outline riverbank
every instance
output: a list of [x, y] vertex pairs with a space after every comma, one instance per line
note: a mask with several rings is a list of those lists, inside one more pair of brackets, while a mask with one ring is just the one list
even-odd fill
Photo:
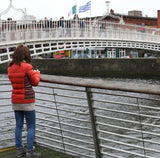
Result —
[[[32, 62], [34, 69], [38, 69], [44, 74], [63, 76], [82, 77], [87, 77], [94, 78], [98, 77], [103, 78], [111, 77], [128, 78], [148, 78], [152, 79], [153, 78], [160, 79], [160, 59], [158, 58], [134, 58], [136, 59], [130, 58], [132, 59], [33, 59]], [[0, 65], [0, 73], [7, 73], [7, 63]]]

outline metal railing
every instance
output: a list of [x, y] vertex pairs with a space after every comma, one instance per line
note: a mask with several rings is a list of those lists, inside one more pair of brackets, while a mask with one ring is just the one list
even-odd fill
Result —
[[[42, 75], [40, 85], [35, 88], [36, 94], [36, 109], [37, 113], [36, 142], [41, 145], [84, 158], [104, 158], [108, 157], [119, 158], [135, 157], [142, 158], [158, 158], [160, 154], [160, 131], [159, 126], [160, 114], [160, 110], [159, 106], [160, 102], [160, 86], [158, 85], [131, 83], [116, 81], [104, 81], [100, 80], [72, 78], [56, 76]], [[9, 146], [13, 145], [14, 140], [13, 127], [15, 125], [9, 103], [7, 105], [6, 100], [10, 102], [11, 85], [7, 81], [1, 81], [0, 102], [0, 118], [2, 123], [0, 124], [1, 134], [3, 131], [3, 136], [1, 136], [0, 147]], [[9, 145], [7, 139], [11, 139]]]
[[11, 43], [19, 41], [23, 41], [28, 42], [32, 40], [39, 40], [61, 38], [95, 38], [105, 38], [109, 39], [126, 40], [135, 41], [154, 42], [159, 43], [160, 41], [159, 34], [160, 36], [160, 29], [136, 25], [122, 24], [97, 20], [89, 21], [91, 20], [72, 20], [56, 21], [42, 20], [38, 21], [34, 20], [36, 21], [0, 21], [0, 42], [3, 43]]
[[[160, 29], [152, 28], [143, 26], [134, 25], [122, 24], [107, 22], [99, 20], [88, 21], [74, 20], [65, 20], [63, 24], [59, 21], [0, 21], [0, 64], [10, 61], [13, 53], [18, 44], [22, 43], [26, 45], [30, 48], [32, 57], [44, 54], [48, 54], [63, 50], [86, 50], [87, 47], [90, 51], [90, 57], [91, 55], [91, 50], [97, 49], [114, 48], [119, 48], [140, 49], [153, 51], [160, 52]], [[80, 24], [84, 21], [84, 25]], [[141, 28], [143, 27], [143, 32]]]

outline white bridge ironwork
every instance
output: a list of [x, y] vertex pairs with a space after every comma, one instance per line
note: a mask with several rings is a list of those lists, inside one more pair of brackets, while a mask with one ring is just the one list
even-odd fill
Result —
[[11, 60], [11, 55], [18, 44], [21, 43], [28, 45], [32, 53], [32, 56], [36, 56], [42, 54], [52, 53], [61, 50], [68, 50], [86, 48], [119, 48], [140, 49], [144, 49], [153, 51], [160, 52], [160, 29], [152, 28], [148, 27], [144, 27], [142, 32], [141, 26], [114, 23], [95, 20], [91, 21], [83, 21], [85, 24], [83, 28], [80, 26], [81, 21], [77, 20], [63, 21], [63, 25], [61, 21], [52, 21], [46, 20], [36, 21], [13, 21], [7, 20], [9, 21], [0, 21], [0, 64], [5, 63]]

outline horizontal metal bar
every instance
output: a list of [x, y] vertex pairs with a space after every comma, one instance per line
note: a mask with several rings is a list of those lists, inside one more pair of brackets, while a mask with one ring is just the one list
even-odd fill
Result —
[[61, 129], [56, 127], [50, 126], [46, 124], [43, 124], [39, 123], [41, 124], [37, 123], [35, 124], [43, 127], [46, 127], [52, 129], [60, 130], [64, 132], [68, 132], [74, 134], [86, 137], [88, 137], [92, 138], [94, 136], [90, 135], [76, 132], [72, 130], [67, 130], [61, 127]]
[[[85, 115], [89, 115], [89, 113], [79, 112], [71, 110], [69, 110], [62, 108], [64, 109], [60, 108], [50, 107], [45, 105], [37, 104], [35, 104], [39, 106], [37, 107], [42, 107], [48, 109], [55, 110], [68, 112], [72, 113]], [[64, 103], [62, 104], [68, 105], [68, 104]], [[75, 106], [75, 105], [76, 104], [72, 105]], [[69, 106], [70, 105], [72, 104], [69, 104]], [[87, 106], [82, 106], [85, 107]], [[56, 103], [57, 103], [57, 102], [56, 101]], [[76, 107], [77, 107], [77, 106], [76, 105]]]
[[115, 118], [114, 116], [114, 118], [109, 116], [104, 116], [97, 114], [94, 115], [97, 117], [99, 117], [105, 119], [109, 119], [113, 120], [122, 121], [128, 123], [140, 124], [140, 122], [136, 121], [128, 120], [119, 118]]
[[[119, 118], [115, 118], [107, 116], [102, 116], [98, 114], [95, 114], [95, 116], [108, 119], [120, 121], [130, 123], [139, 124], [151, 127], [157, 127], [158, 129], [159, 125], [154, 125], [152, 124], [139, 122], [130, 120], [123, 119]], [[141, 114], [140, 115], [141, 117]]]
[[[87, 98], [81, 97], [77, 97], [73, 96], [65, 95], [53, 94], [58, 97], [71, 98], [78, 99], [87, 100]], [[53, 101], [51, 100], [46, 99], [48, 100], [46, 100], [38, 97], [35, 99], [45, 101]]]
[[[59, 101], [54, 102], [56, 101], [52, 102], [55, 103], [67, 105], [78, 107], [83, 107], [88, 108], [88, 106], [87, 105], [83, 105], [74, 103], [75, 104], [71, 103], [70, 103]], [[45, 106], [41, 104], [37, 103], [35, 104], [37, 105], [45, 108]]]
[[4, 98], [0, 98], [0, 100], [11, 100], [11, 98], [9, 97], [2, 97]]
[[[68, 143], [63, 141], [64, 142], [56, 140], [52, 138], [42, 136], [38, 135], [35, 136], [46, 140], [47, 140], [59, 143], [66, 145], [72, 146], [75, 147], [75, 144]], [[89, 148], [80, 146], [76, 144], [76, 148], [83, 149], [89, 151], [94, 151], [94, 150]]]
[[11, 85], [11, 83], [10, 82], [6, 83], [2, 83], [1, 81], [0, 86], [3, 85], [1, 86], [7, 85]]
[[12, 140], [16, 138], [4, 138], [6, 139], [1, 139], [1, 142], [9, 140]]
[[[64, 149], [53, 145], [42, 142], [37, 140], [36, 143], [47, 146], [53, 148], [58, 149], [63, 151], [65, 150]], [[85, 156], [87, 158], [87, 157], [90, 158], [94, 158], [90, 155], [88, 155], [81, 153], [71, 150], [67, 149], [67, 152], [74, 153], [72, 154], [77, 154], [81, 156]], [[65, 153], [66, 152], [64, 152], [64, 153]]]
[[56, 103], [61, 104], [73, 106], [79, 107], [83, 107], [88, 108], [88, 105], [84, 105], [83, 103], [83, 105], [75, 103], [69, 103], [60, 101], [56, 101]]
[[[109, 139], [101, 137], [99, 137], [101, 140], [114, 143], [121, 145], [128, 146], [128, 147], [132, 147], [140, 149], [142, 149], [143, 151], [144, 147], [142, 146], [140, 146], [126, 143], [122, 142]], [[158, 150], [145, 147], [145, 151], [146, 150], [154, 152], [160, 153], [160, 151]]]
[[[156, 109], [160, 110], [160, 108], [159, 107], [155, 107], [147, 106], [140, 104], [139, 105], [131, 103], [125, 103], [113, 101], [105, 100], [93, 99], [93, 101], [98, 102], [106, 103], [115, 104], [128, 106], [139, 107], [137, 106], [145, 108], [153, 109], [158, 110]], [[135, 98], [136, 98], [136, 97], [135, 96]], [[155, 100], [154, 99], [154, 101], [155, 101]]]
[[[68, 117], [63, 115], [59, 115], [59, 117], [63, 118], [77, 121], [91, 123], [86, 120], [78, 119], [79, 118]], [[58, 116], [56, 115], [49, 113], [37, 110], [38, 113], [44, 114], [52, 116]]]
[[95, 110], [100, 110], [113, 112], [118, 113], [126, 114], [136, 116], [146, 117], [149, 118], [160, 119], [160, 117], [155, 116], [151, 115], [147, 115], [140, 113], [141, 114], [136, 113], [133, 113], [119, 110], [114, 110], [106, 108], [96, 107], [95, 106], [93, 107], [97, 109]]
[[[63, 138], [68, 139], [74, 141], [88, 144], [93, 145], [93, 142], [88, 142], [81, 139], [76, 139], [76, 138], [63, 135]], [[43, 133], [49, 134], [51, 136], [52, 135], [60, 137], [62, 137], [62, 135], [51, 132], [46, 131], [38, 129], [36, 131]], [[63, 133], [63, 130], [62, 131]], [[49, 137], [49, 139], [50, 139], [50, 138]]]
[[[141, 130], [137, 130], [129, 128], [119, 126], [105, 123], [103, 123], [96, 121], [97, 125], [107, 126], [121, 129], [126, 130], [137, 132], [142, 133], [142, 131]], [[143, 134], [148, 134], [160, 137], [160, 134], [149, 132], [143, 130]]]
[[160, 142], [153, 141], [146, 139], [139, 138], [137, 137], [133, 137], [129, 136], [116, 133], [107, 131], [105, 129], [105, 131], [100, 129], [96, 130], [100, 133], [98, 134], [102, 133], [111, 135], [120, 137], [124, 138], [131, 139], [144, 142], [148, 143], [157, 144], [155, 145], [160, 145]]
[[36, 91], [35, 89], [35, 93], [38, 94], [45, 94], [51, 96], [55, 95], [57, 94], [53, 94], [48, 92], [40, 91]]
[[80, 78], [74, 78], [74, 82], [72, 78], [62, 77], [60, 78], [56, 76], [52, 75], [43, 75], [45, 74], [41, 75], [41, 81], [51, 83], [55, 83], [65, 85], [77, 86], [84, 87], [95, 88], [102, 89], [106, 89], [116, 91], [122, 91], [126, 92], [141, 93], [152, 94], [159, 95], [160, 93], [160, 87], [159, 85], [153, 86], [154, 85], [149, 85], [141, 84], [140, 88], [139, 85], [134, 83], [134, 86], [133, 83], [127, 83], [128, 86], [122, 86], [122, 83], [117, 84], [114, 87], [115, 83], [114, 81], [110, 81], [104, 82], [106, 81], [99, 81], [97, 84], [97, 81], [92, 79], [85, 79], [81, 80]]
[[[61, 138], [61, 135], [60, 134], [52, 133], [53, 132], [45, 131], [46, 130], [36, 129], [37, 132], [41, 132], [41, 134], [43, 133], [49, 134], [49, 136], [54, 135], [54, 136], [59, 137]], [[50, 137], [48, 139], [53, 140]], [[41, 136], [43, 136], [41, 135]]]
[[11, 104], [5, 105], [7, 104], [4, 105], [0, 104], [0, 107], [9, 107], [7, 106], [11, 107], [12, 105]]
[[13, 113], [13, 111], [4, 111], [2, 112], [1, 110], [0, 114], [2, 114]]
[[50, 100], [37, 97], [36, 96], [36, 100], [44, 101], [48, 102], [52, 102], [55, 103], [55, 101], [54, 100]]
[[59, 108], [56, 109], [59, 111], [70, 112], [71, 113], [84, 115], [86, 116], [87, 114], [89, 117], [89, 113], [79, 112], [65, 109]]
[[0, 93], [11, 93], [11, 90], [7, 90], [5, 91], [0, 91]]
[[36, 118], [39, 120], [47, 121], [48, 122], [57, 123], [58, 125], [58, 121], [53, 120], [44, 118], [37, 116]]
[[[110, 156], [114, 158], [125, 158], [125, 157], [112, 154], [102, 151], [102, 153], [101, 151], [102, 155], [106, 156]], [[141, 156], [141, 158], [146, 158], [146, 156]], [[151, 156], [150, 158], [152, 158]]]
[[56, 96], [60, 97], [71, 98], [78, 99], [87, 100], [87, 98], [82, 97], [78, 97], [66, 95], [62, 95], [56, 94]]
[[100, 144], [100, 148], [101, 147], [113, 150], [118, 151], [122, 153], [123, 152], [124, 153], [131, 154], [137, 156], [148, 158], [154, 158], [146, 155], [140, 154], [136, 152], [135, 153], [128, 150], [125, 150], [116, 148], [109, 146]]
[[[39, 86], [42, 87], [46, 88], [59, 89], [69, 91], [83, 92], [85, 93], [85, 90], [75, 89], [77, 90], [73, 89], [64, 87], [52, 86], [51, 85], [49, 86], [40, 84]], [[76, 85], [73, 87], [78, 87]], [[39, 82], [42, 83], [43, 83], [43, 81]], [[45, 82], [44, 81], [44, 83], [45, 83]], [[53, 82], [53, 84], [54, 84], [54, 83]], [[55, 82], [55, 84], [56, 84], [56, 83]]]
[[[8, 127], [13, 127], [12, 121], [11, 123], [6, 122], [8, 123], [6, 125], [2, 125], [2, 127], [0, 124], [1, 129], [9, 126], [8, 125], [10, 126]], [[12, 125], [11, 126], [11, 124], [12, 124]], [[14, 124], [14, 126], [15, 126], [15, 125]], [[7, 130], [8, 130], [8, 129], [7, 128]]]
[[13, 134], [14, 129], [11, 130], [13, 131], [6, 130], [8, 131], [0, 131], [1, 135], [2, 133], [4, 137], [6, 133], [7, 134]]
[[101, 153], [104, 157], [105, 155], [108, 156], [112, 157], [113, 158], [123, 158], [125, 157], [121, 156], [109, 153], [105, 152], [102, 150]]
[[107, 95], [116, 96], [128, 98], [135, 98], [148, 100], [155, 101], [160, 101], [160, 99], [150, 98], [146, 97], [136, 96], [125, 94], [126, 95], [120, 94], [110, 93], [104, 92], [106, 93], [102, 92], [98, 91], [100, 92], [96, 91], [93, 91], [92, 89], [92, 93], [95, 94]]
[[93, 156], [92, 155], [84, 154], [79, 152], [75, 152], [75, 150], [73, 150], [67, 149], [67, 150], [69, 153], [78, 154], [77, 157], [79, 154], [80, 157], [84, 156], [82, 157], [89, 158], [93, 158]]
[[14, 118], [15, 117], [11, 116], [6, 118], [0, 119], [0, 123], [2, 121], [5, 123], [6, 120], [8, 123], [8, 120], [13, 120]]
[[[67, 123], [61, 122], [62, 125], [64, 125], [68, 126], [82, 129], [86, 129], [91, 130], [91, 128], [84, 126], [80, 126]], [[58, 122], [56, 121], [51, 120], [38, 117], [36, 117], [40, 120], [43, 120], [56, 123], [58, 124]]]
[[129, 103], [120, 102], [114, 101], [105, 100], [93, 99], [93, 101], [95, 101], [105, 103], [115, 104], [129, 106], [138, 107], [138, 105], [137, 104]]
[[[89, 113], [79, 112], [71, 110], [69, 110], [62, 108], [64, 109], [60, 108], [57, 108], [57, 109], [54, 107], [49, 107], [42, 105], [38, 104], [37, 103], [38, 107], [48, 108], [46, 109], [50, 109], [53, 110], [51, 109], [61, 111], [68, 112], [76, 114], [89, 115]], [[65, 105], [67, 105], [66, 103]], [[85, 105], [85, 107], [86, 107], [86, 106]]]
[[[39, 140], [36, 140], [36, 143], [47, 146], [52, 147], [54, 149], [58, 149], [64, 151], [64, 149], [60, 147], [49, 144], [43, 142]], [[35, 136], [41, 138], [41, 136], [37, 136], [37, 135]]]
[[1, 83], [3, 80], [3, 82], [8, 81], [10, 80], [8, 79], [0, 79]]

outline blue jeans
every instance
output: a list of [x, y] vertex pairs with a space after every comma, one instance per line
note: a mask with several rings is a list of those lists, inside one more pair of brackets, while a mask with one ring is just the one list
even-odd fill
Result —
[[22, 142], [22, 130], [24, 122], [24, 117], [25, 117], [27, 124], [28, 129], [27, 140], [27, 148], [28, 150], [32, 150], [33, 149], [33, 145], [35, 136], [35, 129], [36, 125], [35, 124], [36, 120], [35, 122], [36, 115], [35, 110], [33, 111], [15, 111], [16, 126], [15, 133], [16, 148], [21, 148], [23, 147]]

